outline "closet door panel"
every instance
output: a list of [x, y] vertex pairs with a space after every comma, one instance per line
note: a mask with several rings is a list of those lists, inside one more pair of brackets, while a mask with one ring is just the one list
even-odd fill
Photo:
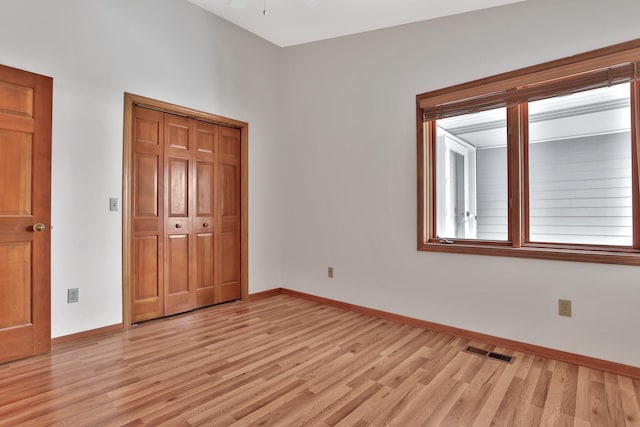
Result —
[[221, 165], [222, 173], [221, 181], [222, 201], [222, 217], [225, 218], [233, 217], [234, 218], [239, 217], [240, 209], [239, 180], [239, 167], [235, 165], [224, 164]]
[[217, 183], [218, 187], [218, 209], [220, 213], [217, 223], [219, 232], [217, 237], [218, 259], [217, 274], [219, 286], [219, 302], [224, 302], [241, 298], [240, 261], [240, 130], [231, 128], [218, 127], [218, 155], [217, 159], [218, 177]]
[[189, 180], [189, 159], [173, 158], [168, 158], [168, 172], [167, 177], [168, 187], [167, 198], [168, 196], [167, 211], [169, 218], [185, 218], [189, 216], [188, 204], [189, 200], [188, 194], [189, 190], [188, 180]]
[[195, 231], [196, 247], [195, 263], [196, 267], [196, 307], [202, 307], [217, 303], [215, 281], [215, 231], [216, 227], [215, 206], [215, 199], [216, 195], [215, 188], [216, 154], [215, 150], [216, 132], [216, 126], [210, 123], [196, 122], [195, 160], [196, 168], [195, 176], [196, 180], [194, 189], [195, 199], [195, 214], [193, 218], [193, 227]]
[[135, 196], [134, 203], [134, 207], [135, 217], [139, 219], [148, 219], [157, 220], [159, 216], [158, 183], [161, 160], [160, 156], [155, 153], [134, 153], [134, 192]]
[[207, 161], [197, 160], [197, 193], [196, 216], [200, 218], [212, 218], [214, 213], [214, 165], [213, 161]]
[[163, 113], [134, 106], [133, 113], [133, 128], [132, 155], [133, 159], [132, 188], [132, 282], [131, 302], [132, 306], [132, 321], [136, 322], [163, 316], [163, 258], [163, 229], [164, 207], [162, 201], [163, 181], [163, 140], [164, 136]]
[[167, 255], [167, 285], [165, 289], [167, 294], [167, 303], [164, 314], [169, 315], [191, 310], [192, 306], [189, 290], [189, 235], [177, 234], [172, 234], [168, 236], [165, 250]]
[[196, 257], [197, 283], [196, 306], [201, 307], [211, 305], [215, 303], [215, 284], [214, 280], [215, 262], [214, 263], [215, 251], [213, 233], [206, 233], [202, 232], [197, 234], [196, 241]]
[[220, 302], [229, 301], [241, 298], [240, 287], [240, 264], [239, 231], [234, 228], [229, 231], [222, 231], [221, 236], [221, 250], [222, 258], [220, 275], [221, 279]]
[[215, 153], [216, 129], [216, 125], [207, 122], [197, 121], [196, 124], [196, 150], [199, 155], [212, 157]]
[[194, 244], [191, 227], [190, 215], [193, 211], [191, 196], [192, 176], [193, 135], [192, 122], [187, 118], [169, 114], [165, 114], [165, 141], [164, 146], [165, 168], [165, 256], [164, 262], [165, 270], [165, 278], [164, 295], [165, 303], [164, 316], [192, 310], [195, 306], [195, 292], [193, 268], [194, 258]]

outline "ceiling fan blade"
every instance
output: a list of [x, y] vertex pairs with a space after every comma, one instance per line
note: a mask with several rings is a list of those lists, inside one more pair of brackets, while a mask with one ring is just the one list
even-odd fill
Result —
[[229, 7], [234, 8], [247, 8], [249, 0], [230, 0], [229, 3]]
[[318, 6], [320, 2], [320, 0], [304, 0], [305, 4], [310, 8], [314, 8]]

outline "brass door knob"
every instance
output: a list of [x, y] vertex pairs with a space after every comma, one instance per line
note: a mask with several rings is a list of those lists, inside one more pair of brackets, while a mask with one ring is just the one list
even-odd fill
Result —
[[41, 232], [46, 230], [46, 226], [45, 225], [41, 223], [36, 223], [38, 224], [33, 225], [33, 230], [36, 232]]

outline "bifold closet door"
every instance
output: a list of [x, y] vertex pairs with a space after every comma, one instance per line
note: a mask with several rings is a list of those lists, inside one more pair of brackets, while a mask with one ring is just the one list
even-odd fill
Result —
[[216, 199], [218, 203], [219, 215], [216, 230], [218, 231], [216, 241], [217, 255], [216, 259], [219, 266], [216, 270], [217, 278], [216, 282], [219, 293], [218, 302], [225, 302], [241, 298], [240, 261], [240, 233], [241, 215], [240, 194], [241, 190], [240, 183], [241, 172], [240, 168], [241, 160], [240, 129], [218, 126], [217, 151], [217, 167], [216, 186], [219, 190]]
[[132, 177], [133, 261], [132, 321], [136, 322], [183, 312], [197, 308], [241, 298], [240, 273], [240, 130], [135, 106], [133, 113], [133, 170]]
[[191, 216], [194, 209], [193, 197], [194, 179], [193, 162], [195, 141], [193, 127], [193, 121], [187, 118], [164, 113], [165, 130], [164, 159], [164, 174], [165, 178], [164, 197], [165, 213], [164, 230], [164, 316], [192, 310], [195, 306], [194, 268], [195, 266], [194, 249], [195, 242], [193, 237]]
[[195, 171], [195, 180], [193, 196], [195, 203], [192, 225], [195, 243], [195, 307], [197, 308], [211, 305], [219, 302], [215, 287], [216, 247], [215, 243], [216, 237], [215, 231], [216, 227], [216, 200], [217, 192], [215, 191], [217, 126], [212, 124], [199, 121], [195, 121], [195, 159], [194, 163]]
[[134, 106], [132, 121], [133, 132], [132, 141], [132, 192], [131, 196], [132, 258], [132, 293], [131, 297], [132, 311], [132, 321], [136, 322], [161, 317], [164, 313], [164, 291], [163, 287], [164, 265], [164, 196], [164, 113]]

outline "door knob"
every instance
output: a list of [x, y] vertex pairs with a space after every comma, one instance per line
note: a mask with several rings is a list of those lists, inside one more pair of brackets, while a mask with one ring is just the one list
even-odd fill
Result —
[[41, 232], [46, 230], [46, 226], [45, 225], [41, 223], [36, 223], [38, 224], [33, 225], [33, 230], [37, 232]]
[[182, 224], [177, 223], [176, 225], [175, 223], [175, 227], [179, 229], [180, 228], [182, 228]]
[[209, 224], [205, 222], [204, 224], [203, 222], [203, 227], [205, 227], [205, 228], [209, 226]]

